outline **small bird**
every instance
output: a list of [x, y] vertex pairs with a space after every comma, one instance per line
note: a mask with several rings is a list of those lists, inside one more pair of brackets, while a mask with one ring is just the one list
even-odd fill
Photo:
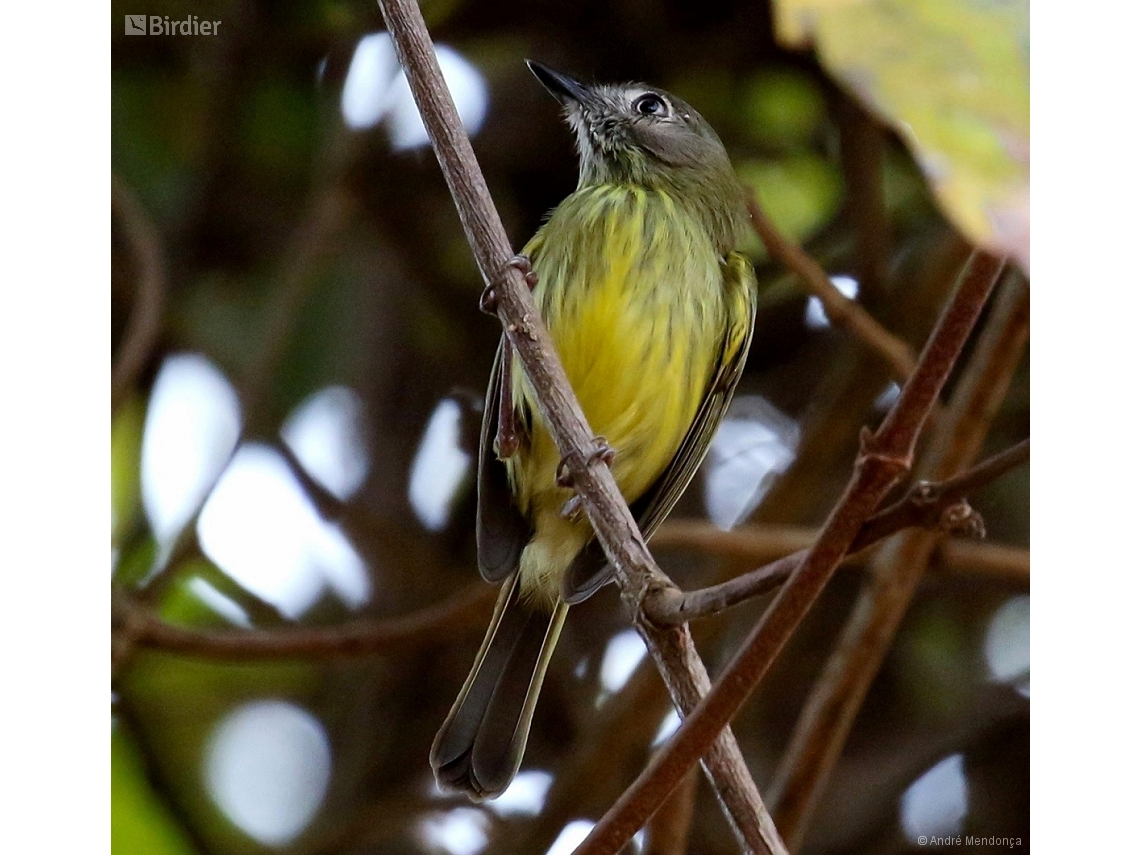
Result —
[[[703, 459], [740, 378], [751, 341], [757, 303], [755, 274], [748, 258], [735, 250], [749, 219], [745, 197], [718, 135], [690, 105], [661, 89], [643, 84], [587, 85], [530, 60], [529, 69], [562, 105], [579, 153], [579, 187], [554, 210], [517, 259], [534, 288], [534, 299], [603, 456], [645, 537], [650, 537], [679, 499]], [[611, 578], [612, 570], [562, 471], [561, 457], [540, 415], [531, 384], [503, 338], [492, 369], [481, 431], [476, 532], [480, 572], [487, 581], [504, 583], [494, 613], [472, 669], [433, 744], [429, 758], [439, 785], [479, 801], [500, 795], [519, 770], [542, 681], [570, 605], [583, 601]]]

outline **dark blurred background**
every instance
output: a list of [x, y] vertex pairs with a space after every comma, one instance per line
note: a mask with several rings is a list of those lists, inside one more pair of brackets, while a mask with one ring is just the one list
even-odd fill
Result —
[[[149, 0], [148, 8], [112, 3], [113, 353], [117, 374], [112, 436], [114, 590], [176, 625], [205, 628], [317, 625], [407, 615], [475, 586], [473, 450], [499, 324], [476, 307], [481, 281], [375, 6], [364, 1], [275, 2]], [[890, 330], [919, 350], [971, 246], [964, 233], [1019, 252], [1020, 222], [986, 202], [1009, 182], [1008, 164], [988, 154], [993, 137], [1028, 164], [1017, 81], [987, 74], [997, 40], [1029, 55], [1019, 3], [878, 3], [847, 31], [855, 43], [827, 50], [777, 44], [777, 24], [812, 3], [652, 0], [511, 3], [429, 0], [421, 7], [511, 241], [520, 248], [577, 180], [572, 141], [550, 99], [523, 66], [528, 56], [589, 80], [647, 80], [683, 96], [711, 122], [770, 217]], [[435, 792], [426, 752], [482, 640], [490, 599], [429, 638], [372, 656], [240, 662], [140, 648], [115, 629], [112, 744], [113, 846], [115, 853], [566, 853], [629, 783], [675, 720], [659, 678], [610, 587], [572, 612], [546, 682], [520, 779], [502, 799], [478, 807]], [[915, 852], [920, 836], [1015, 836], [1028, 851], [1029, 615], [1027, 554], [1025, 572], [946, 561], [927, 572], [855, 725], [805, 840], [804, 852]], [[761, 284], [761, 316], [736, 404], [675, 516], [718, 525], [819, 525], [847, 481], [861, 424], [875, 424], [898, 391], [885, 364], [827, 319], [754, 237], [749, 245]], [[763, 792], [859, 587], [861, 570], [842, 569], [733, 727]], [[940, 111], [939, 79], [925, 79], [943, 53], [975, 69], [967, 87], [1001, 96], [961, 120], [973, 135], [959, 148], [911, 121], [892, 86]], [[974, 497], [993, 544], [1028, 549], [1028, 469], [1017, 470]], [[713, 677], [763, 610], [758, 600], [693, 626]], [[750, 568], [693, 548], [659, 548], [661, 565], [686, 589]], [[985, 444], [991, 452], [1029, 435], [1028, 356], [1024, 357]], [[739, 852], [706, 783], [699, 782], [688, 852]], [[218, 36], [125, 35], [125, 14], [221, 21]], [[860, 67], [861, 51], [885, 47], [895, 65]], [[931, 27], [961, 40], [962, 51], [927, 41]], [[948, 184], [972, 158], [975, 180]]]

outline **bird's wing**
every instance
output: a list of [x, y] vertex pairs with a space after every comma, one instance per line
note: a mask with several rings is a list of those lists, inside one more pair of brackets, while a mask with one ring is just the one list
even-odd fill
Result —
[[[751, 343], [757, 307], [757, 286], [752, 264], [745, 255], [734, 252], [728, 256], [724, 268], [728, 323], [719, 358], [704, 399], [680, 446], [664, 472], [642, 497], [631, 504], [631, 510], [646, 540], [650, 538], [677, 502], [694, 476], [728, 407], [741, 376]], [[573, 561], [563, 577], [563, 599], [571, 604], [585, 600], [609, 579], [611, 572], [600, 544], [593, 538]]]
[[501, 385], [504, 381], [502, 366], [503, 342], [501, 338], [492, 368], [485, 401], [479, 447], [476, 534], [479, 569], [483, 577], [490, 582], [501, 581], [517, 568], [521, 552], [533, 534], [530, 525], [518, 509], [509, 486], [506, 467], [496, 456], [494, 444], [499, 425], [499, 398]]

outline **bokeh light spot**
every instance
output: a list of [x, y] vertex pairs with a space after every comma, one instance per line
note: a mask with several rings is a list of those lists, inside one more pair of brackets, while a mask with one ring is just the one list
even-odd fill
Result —
[[565, 826], [547, 851], [546, 855], [570, 855], [574, 850], [588, 835], [593, 828], [594, 823], [588, 820], [578, 819], [572, 821]]
[[[830, 323], [822, 303], [818, 297], [812, 296], [808, 301], [805, 310], [804, 322], [807, 327], [813, 329], [822, 329], [828, 327]], [[859, 284], [853, 277], [839, 275], [831, 278], [831, 282], [842, 295], [850, 299], [855, 299], [859, 291]]]
[[187, 587], [190, 592], [207, 606], [216, 614], [224, 618], [231, 624], [246, 627], [252, 626], [249, 616], [239, 604], [224, 594], [200, 576], [189, 580]]
[[680, 725], [681, 721], [679, 716], [675, 709], [670, 709], [663, 720], [652, 742], [651, 747], [655, 747], [670, 738]]
[[761, 396], [739, 396], [732, 404], [727, 415], [714, 436], [705, 468], [705, 501], [707, 513], [714, 524], [725, 530], [729, 530], [754, 510], [775, 480], [793, 462], [799, 439], [799, 430], [796, 422], [782, 413]]
[[548, 791], [553, 780], [553, 774], [540, 770], [525, 770], [518, 773], [506, 790], [498, 797], [486, 803], [486, 807], [499, 816], [537, 816], [541, 811]]
[[331, 774], [331, 750], [323, 727], [314, 716], [294, 704], [279, 700], [262, 700], [246, 704], [229, 713], [216, 727], [206, 747], [205, 766], [207, 789], [216, 804], [229, 819], [253, 839], [270, 846], [282, 846], [295, 839], [311, 822], [324, 800]]
[[968, 810], [968, 786], [964, 771], [964, 762], [961, 754], [955, 754], [937, 763], [911, 784], [901, 797], [900, 820], [905, 834], [911, 841], [921, 836], [934, 837], [954, 836], [960, 832]]
[[[428, 136], [413, 99], [409, 85], [398, 64], [390, 36], [386, 33], [374, 33], [362, 37], [355, 50], [342, 91], [341, 108], [346, 125], [355, 130], [371, 128], [387, 116], [392, 148], [398, 151], [428, 145]], [[456, 105], [464, 129], [473, 137], [481, 128], [488, 106], [488, 90], [482, 76], [476, 67], [452, 48], [436, 44], [435, 51], [446, 84]]]
[[1014, 684], [1020, 693], [1028, 697], [1029, 693], [1030, 658], [1030, 600], [1028, 595], [1020, 595], [1010, 599], [995, 611], [988, 626], [985, 643], [985, 654], [988, 667], [993, 678], [1002, 682]]
[[316, 392], [299, 404], [286, 420], [281, 430], [282, 438], [310, 476], [342, 501], [350, 498], [359, 488], [367, 475], [369, 462], [364, 436], [363, 403], [354, 390], [341, 386], [330, 386]]
[[604, 688], [610, 693], [616, 693], [625, 685], [647, 652], [644, 642], [635, 630], [630, 629], [617, 633], [608, 643], [600, 668], [599, 678]]
[[445, 527], [450, 517], [451, 509], [457, 493], [470, 468], [471, 456], [459, 447], [461, 411], [459, 404], [454, 399], [446, 398], [439, 403], [429, 420], [419, 447], [412, 462], [409, 486], [409, 500], [419, 520], [429, 530], [438, 531]]
[[317, 601], [327, 586], [332, 588], [348, 606], [358, 607], [366, 601], [370, 592], [370, 581], [361, 557], [335, 525], [323, 520], [281, 454], [267, 446], [251, 443], [241, 446], [206, 503], [198, 520], [198, 535], [204, 553], [242, 586], [273, 604], [287, 617], [298, 618]]
[[448, 855], [475, 855], [486, 846], [488, 839], [488, 817], [483, 811], [473, 808], [462, 807], [445, 812], [431, 814], [419, 823], [419, 836], [430, 851], [448, 853]]
[[179, 354], [168, 358], [159, 371], [152, 390], [144, 427], [141, 457], [142, 502], [156, 541], [166, 548], [186, 525], [233, 453], [241, 431], [241, 415], [237, 394], [221, 372], [206, 358], [197, 354]]

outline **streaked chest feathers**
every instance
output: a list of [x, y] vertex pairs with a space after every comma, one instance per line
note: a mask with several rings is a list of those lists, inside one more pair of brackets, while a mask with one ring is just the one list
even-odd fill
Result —
[[[684, 437], [705, 394], [724, 335], [726, 318], [722, 263], [708, 235], [663, 192], [634, 187], [609, 185], [584, 188], [563, 202], [525, 250], [539, 279], [534, 297], [593, 432], [604, 437], [617, 453], [611, 469], [627, 502], [637, 499], [662, 473]], [[554, 473], [560, 456], [542, 425], [528, 380], [516, 361], [511, 380], [522, 423], [531, 426], [532, 443], [506, 462], [513, 491], [524, 514], [547, 492], [570, 493], [555, 486]]]

